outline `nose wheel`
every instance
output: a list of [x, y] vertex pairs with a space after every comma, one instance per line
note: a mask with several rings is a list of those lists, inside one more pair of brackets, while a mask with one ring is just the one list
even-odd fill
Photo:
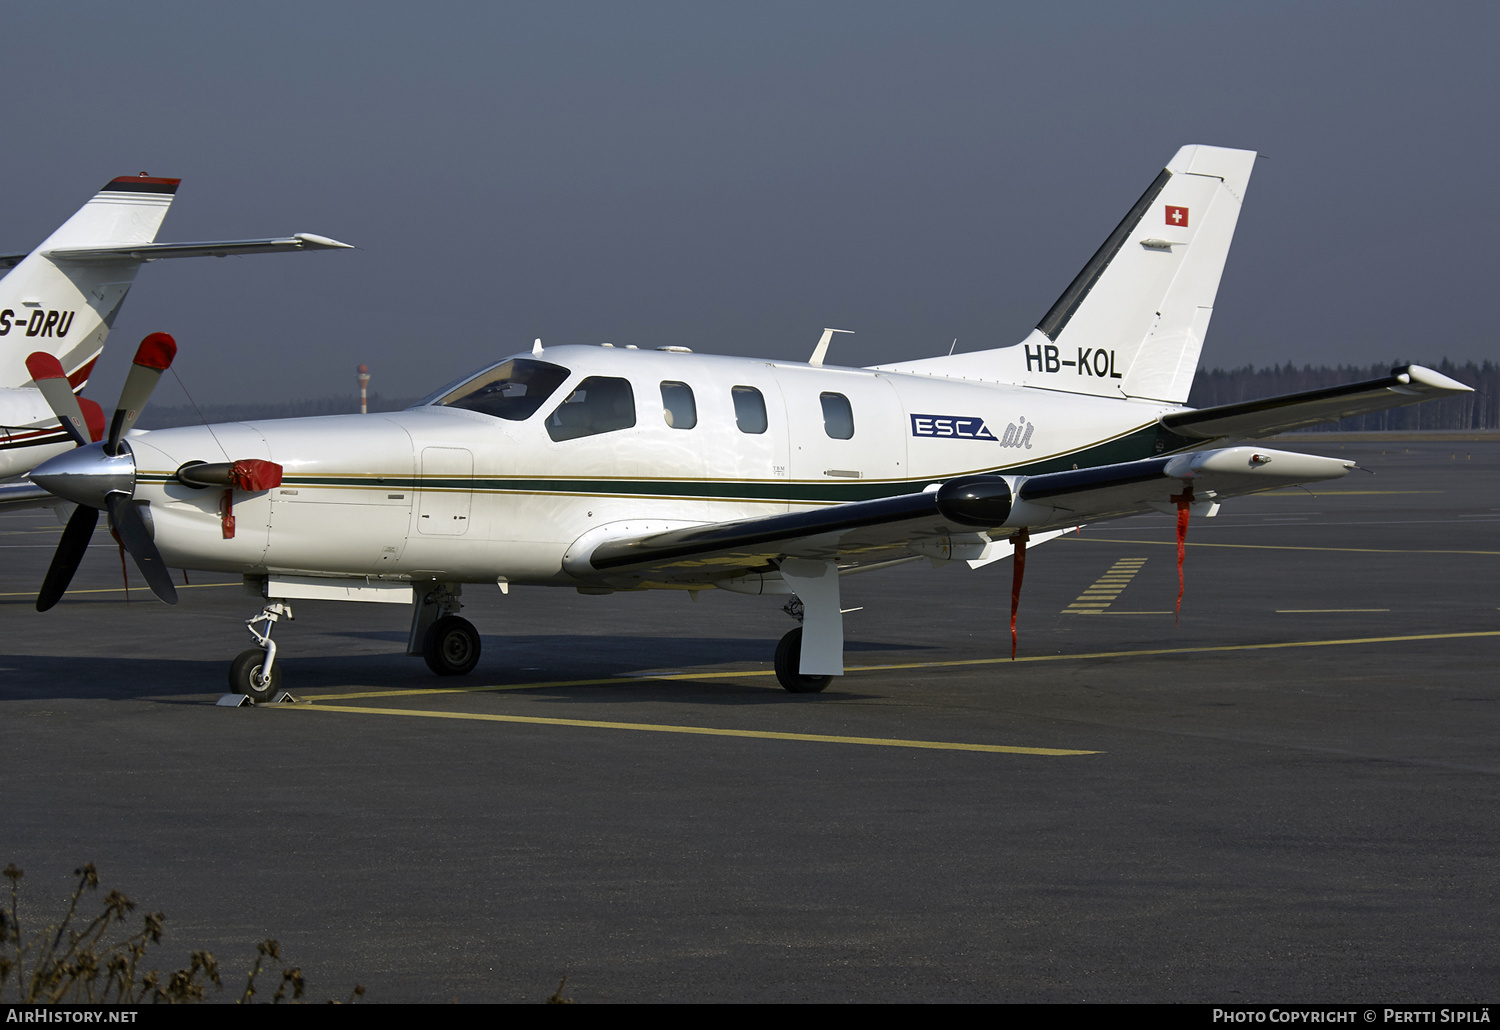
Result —
[[246, 650], [236, 657], [230, 667], [228, 677], [230, 693], [247, 695], [257, 703], [268, 703], [279, 693], [282, 675], [281, 666], [273, 664], [268, 675], [265, 670], [266, 652], [259, 647]]

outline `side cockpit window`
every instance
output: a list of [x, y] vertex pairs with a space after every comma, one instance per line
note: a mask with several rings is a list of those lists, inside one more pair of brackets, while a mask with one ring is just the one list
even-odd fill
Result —
[[695, 399], [692, 389], [686, 383], [674, 381], [662, 381], [661, 387], [664, 421], [672, 428], [685, 430], [694, 428], [697, 420]]
[[533, 359], [517, 358], [502, 363], [467, 380], [432, 403], [474, 411], [512, 421], [519, 421], [529, 418], [546, 402], [568, 377], [569, 369]]
[[749, 434], [761, 434], [767, 431], [768, 423], [767, 414], [764, 397], [757, 388], [746, 386], [736, 386], [731, 388], [737, 424], [740, 431]]
[[560, 442], [629, 428], [636, 424], [635, 406], [630, 383], [621, 377], [587, 377], [546, 419], [547, 431], [552, 440]]

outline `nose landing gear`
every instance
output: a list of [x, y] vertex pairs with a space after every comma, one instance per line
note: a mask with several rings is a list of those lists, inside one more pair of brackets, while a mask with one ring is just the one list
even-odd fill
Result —
[[[277, 646], [270, 636], [275, 624], [283, 615], [290, 621], [294, 619], [290, 606], [278, 601], [265, 606], [260, 614], [246, 621], [246, 626], [258, 646], [243, 652], [235, 658], [230, 668], [228, 678], [231, 693], [247, 695], [256, 703], [267, 703], [280, 696], [281, 668], [275, 664]], [[265, 632], [257, 630], [256, 623], [266, 622]]]

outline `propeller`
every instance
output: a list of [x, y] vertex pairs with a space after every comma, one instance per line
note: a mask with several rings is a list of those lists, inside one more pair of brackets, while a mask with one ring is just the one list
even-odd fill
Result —
[[48, 404], [80, 447], [46, 462], [31, 471], [31, 480], [54, 494], [77, 503], [60, 540], [37, 600], [37, 611], [47, 611], [64, 595], [90, 542], [101, 509], [108, 512], [110, 525], [155, 595], [167, 604], [176, 604], [177, 598], [167, 567], [133, 498], [135, 479], [134, 458], [124, 440], [176, 352], [175, 340], [166, 333], [152, 333], [143, 340], [137, 351], [103, 443], [90, 443], [82, 431], [88, 424], [55, 356], [38, 353], [27, 358], [27, 366]]
[[46, 352], [36, 352], [27, 357], [25, 364], [43, 398], [58, 417], [62, 427], [78, 446], [82, 446], [101, 438], [104, 428], [102, 409], [96, 403], [77, 397], [58, 358]]

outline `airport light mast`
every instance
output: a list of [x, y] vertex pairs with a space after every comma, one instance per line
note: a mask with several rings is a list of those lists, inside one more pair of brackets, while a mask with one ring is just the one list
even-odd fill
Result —
[[361, 363], [357, 368], [357, 374], [356, 378], [359, 386], [360, 402], [360, 414], [367, 414], [367, 386], [370, 379], [369, 371], [367, 365]]

